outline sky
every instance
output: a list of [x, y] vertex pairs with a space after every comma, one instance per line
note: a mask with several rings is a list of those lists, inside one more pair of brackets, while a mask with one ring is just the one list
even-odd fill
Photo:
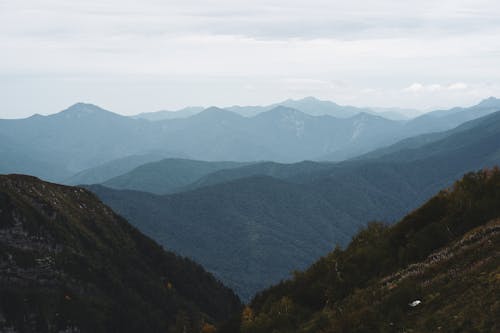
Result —
[[399, 1], [273, 0], [98, 0], [0, 0], [0, 118], [25, 117], [35, 113], [46, 114], [55, 113], [77, 102], [90, 102], [120, 114], [130, 114], [180, 108], [190, 105], [203, 106], [257, 105], [268, 104], [287, 99], [313, 96], [346, 105], [415, 108], [425, 110], [471, 105], [489, 96], [500, 96], [500, 2], [496, 0], [439, 0]]

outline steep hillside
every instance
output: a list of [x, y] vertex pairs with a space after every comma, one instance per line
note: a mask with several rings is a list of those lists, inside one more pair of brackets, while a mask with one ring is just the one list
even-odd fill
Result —
[[270, 177], [255, 176], [182, 193], [160, 196], [142, 192], [112, 190], [94, 185], [90, 189], [142, 231], [169, 249], [192, 258], [200, 263], [238, 293], [246, 301], [257, 291], [288, 276], [293, 269], [306, 267], [317, 257], [329, 251], [336, 242], [346, 244], [359, 225], [348, 214], [326, 201], [322, 196], [299, 185], [287, 183]]
[[[240, 332], [404, 332], [495, 332], [499, 330], [500, 304], [498, 299], [500, 285], [500, 171], [495, 169], [468, 174], [449, 190], [442, 191], [420, 208], [411, 213], [398, 223], [390, 227], [380, 223], [373, 223], [356, 235], [345, 250], [338, 248], [317, 262], [304, 272], [295, 273], [295, 277], [257, 295], [240, 317]], [[232, 332], [238, 331], [234, 322], [234, 327], [226, 329]]]
[[246, 163], [228, 162], [212, 162], [198, 161], [183, 159], [163, 159], [163, 160], [149, 163], [139, 166], [127, 173], [114, 177], [103, 182], [104, 186], [117, 189], [126, 189], [149, 192], [159, 194], [165, 194], [173, 192], [191, 183], [208, 174], [219, 170], [236, 168], [246, 165]]
[[157, 244], [143, 235], [101, 202], [92, 194], [84, 189], [46, 183], [27, 175], [0, 176], [0, 331], [43, 332], [164, 332], [200, 331], [202, 324], [218, 324], [239, 309], [239, 300], [233, 293], [195, 263], [165, 251]]

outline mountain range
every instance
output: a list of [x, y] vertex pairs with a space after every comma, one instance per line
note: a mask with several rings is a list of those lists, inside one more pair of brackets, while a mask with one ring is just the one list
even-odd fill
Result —
[[[495, 165], [500, 163], [500, 112], [464, 124], [454, 129], [415, 143], [409, 140], [398, 143], [399, 150], [379, 153], [340, 163], [305, 162], [293, 164], [265, 162], [219, 170], [203, 176], [174, 194], [164, 195], [128, 190], [115, 190], [98, 185], [89, 188], [99, 197], [141, 230], [171, 250], [188, 256], [200, 263], [234, 290], [245, 300], [266, 285], [287, 277], [292, 270], [304, 268], [320, 255], [329, 251], [337, 244], [344, 247], [356, 231], [370, 221], [379, 220], [390, 222], [397, 220], [467, 172]], [[134, 190], [148, 190], [139, 176], [134, 184]], [[168, 185], [156, 193], [168, 193]], [[138, 173], [128, 173], [124, 178], [132, 178]], [[169, 176], [182, 179], [182, 174]]]
[[[359, 113], [369, 113], [393, 120], [407, 120], [423, 113], [415, 109], [392, 108], [378, 108], [368, 107], [364, 108], [339, 105], [331, 101], [324, 100], [320, 100], [314, 97], [306, 97], [298, 100], [290, 99], [281, 102], [263, 106], [242, 106], [236, 105], [228, 107], [224, 107], [223, 109], [237, 113], [245, 117], [252, 117], [263, 112], [269, 111], [279, 106], [283, 106], [295, 109], [309, 115], [314, 116], [328, 115], [339, 118], [345, 118], [353, 116]], [[133, 116], [135, 118], [147, 119], [153, 121], [169, 119], [185, 118], [201, 112], [206, 108], [201, 107], [188, 107], [175, 111], [162, 111], [143, 113]]]
[[[485, 169], [500, 164], [500, 100], [491, 97], [472, 107], [433, 111], [410, 119], [373, 113], [372, 109], [346, 107], [312, 98], [290, 100], [270, 106], [219, 108], [186, 108], [173, 118], [168, 111], [125, 117], [82, 102], [56, 114], [0, 121], [0, 173], [25, 173], [78, 187], [60, 185], [21, 175], [0, 175], [0, 331], [88, 331], [232, 332], [496, 331], [498, 277], [499, 168]], [[249, 304], [242, 310], [240, 299]]]
[[[83, 172], [98, 172], [99, 168], [110, 170], [106, 165], [124, 165], [119, 170], [125, 172], [138, 165], [131, 162], [135, 156], [146, 156], [179, 157], [210, 161], [222, 161], [253, 162], [257, 161], [294, 162], [305, 160], [319, 160], [342, 161], [397, 142], [402, 139], [432, 132], [448, 130], [464, 122], [500, 110], [499, 99], [490, 98], [470, 108], [457, 108], [429, 113], [407, 121], [395, 121], [369, 113], [357, 113], [341, 119], [330, 115], [310, 115], [287, 106], [278, 106], [251, 117], [245, 117], [233, 112], [213, 107], [185, 118], [155, 121], [122, 116], [102, 109], [94, 105], [79, 103], [61, 112], [47, 116], [35, 115], [26, 119], [0, 120], [0, 152], [2, 156], [0, 167], [1, 173], [24, 172], [54, 181], [76, 183]], [[316, 101], [303, 100], [301, 105]]]

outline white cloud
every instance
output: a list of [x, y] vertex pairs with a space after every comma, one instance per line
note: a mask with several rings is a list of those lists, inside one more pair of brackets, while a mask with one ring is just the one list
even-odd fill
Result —
[[[10, 114], [27, 115], [34, 112], [54, 112], [54, 99], [74, 102], [85, 98], [109, 106], [114, 110], [127, 113], [194, 104], [255, 104], [311, 94], [345, 103], [386, 105], [396, 103], [406, 107], [427, 107], [456, 104], [475, 100], [481, 92], [500, 95], [496, 89], [500, 81], [500, 3], [494, 0], [422, 1], [415, 5], [395, 0], [383, 0], [372, 3], [360, 0], [346, 2], [322, 0], [256, 0], [252, 1], [228, 0], [100, 0], [74, 1], [52, 0], [0, 0], [0, 97]], [[165, 87], [176, 93], [166, 95]], [[0, 118], [8, 111], [0, 110]], [[425, 95], [425, 100], [413, 95]], [[400, 89], [414, 80], [406, 89]]]
[[455, 82], [457, 83], [450, 84], [447, 88], [450, 90], [464, 90], [468, 88], [468, 85], [462, 82]]
[[418, 83], [414, 83], [408, 87], [404, 88], [403, 91], [410, 92], [419, 92], [425, 89], [425, 88], [422, 84]]
[[451, 91], [455, 91], [464, 90], [470, 87], [462, 82], [456, 82], [449, 84], [445, 85], [441, 84], [435, 84], [437, 83], [425, 85], [420, 83], [414, 83], [407, 87], [402, 89], [403, 92], [417, 93], [426, 92], [434, 92], [447, 91], [445, 90]]

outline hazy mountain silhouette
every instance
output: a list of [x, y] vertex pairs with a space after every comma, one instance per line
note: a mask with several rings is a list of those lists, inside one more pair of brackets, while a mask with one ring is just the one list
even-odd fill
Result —
[[107, 180], [124, 174], [136, 168], [137, 167], [150, 162], [154, 162], [165, 158], [167, 154], [149, 153], [151, 154], [134, 155], [116, 159], [93, 168], [87, 169], [72, 176], [64, 181], [64, 183], [72, 185], [101, 183]]
[[233, 112], [213, 107], [187, 118], [158, 121], [151, 121], [121, 116], [92, 105], [79, 103], [59, 113], [48, 116], [37, 115], [24, 119], [0, 120], [0, 136], [5, 143], [0, 146], [3, 152], [1, 167], [7, 172], [28, 172], [51, 180], [64, 181], [74, 174], [103, 165], [111, 161], [137, 155], [157, 154], [173, 157], [181, 156], [199, 160], [214, 161], [226, 160], [251, 162], [264, 160], [289, 163], [304, 160], [345, 160], [394, 143], [402, 139], [435, 131], [447, 130], [466, 121], [498, 110], [498, 99], [490, 98], [473, 107], [434, 112], [405, 122], [389, 120], [369, 113], [361, 113], [345, 118], [338, 118], [330, 116], [312, 116], [292, 108], [280, 106], [252, 117], [244, 117]]
[[[96, 186], [91, 188], [101, 199], [126, 217], [141, 230], [169, 248], [194, 258], [236, 290], [243, 298], [247, 298], [267, 283], [285, 278], [292, 270], [302, 268], [334, 244], [345, 245], [348, 240], [360, 227], [373, 220], [395, 221], [467, 172], [500, 163], [500, 112], [463, 125], [469, 129], [453, 132], [443, 138], [414, 149], [406, 149], [385, 157], [334, 164], [311, 162], [288, 165], [272, 163], [262, 163], [215, 172], [186, 187], [189, 191], [165, 196], [129, 191], [118, 191]], [[224, 262], [219, 260], [221, 252], [226, 254]], [[241, 261], [242, 248], [247, 261]], [[253, 262], [258, 266], [248, 266], [247, 262]], [[284, 254], [283, 244], [288, 244]], [[171, 233], [174, 224], [176, 232]]]

